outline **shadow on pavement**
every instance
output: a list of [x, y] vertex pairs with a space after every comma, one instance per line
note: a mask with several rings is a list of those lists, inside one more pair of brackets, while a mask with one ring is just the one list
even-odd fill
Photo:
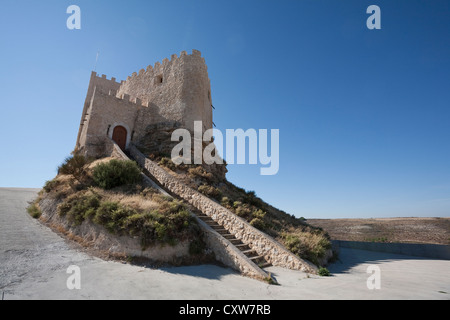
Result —
[[346, 248], [340, 248], [339, 256], [337, 261], [327, 266], [330, 272], [335, 274], [340, 273], [346, 273], [355, 266], [360, 265], [365, 263], [370, 264], [376, 264], [384, 262], [396, 261], [405, 260], [431, 260], [427, 258], [415, 257], [411, 256], [388, 253], [363, 250], [358, 249]]
[[176, 267], [164, 267], [159, 270], [173, 274], [178, 274], [190, 276], [195, 277], [199, 277], [208, 279], [213, 280], [219, 280], [226, 276], [230, 275], [234, 275], [238, 274], [238, 273], [229, 268], [222, 267], [216, 265], [207, 264], [203, 265], [188, 266]]

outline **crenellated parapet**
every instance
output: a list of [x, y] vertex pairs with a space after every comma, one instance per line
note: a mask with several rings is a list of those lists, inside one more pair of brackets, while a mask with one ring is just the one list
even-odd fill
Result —
[[145, 130], [148, 126], [162, 122], [174, 122], [179, 123], [181, 127], [193, 131], [195, 121], [203, 121], [203, 131], [212, 128], [212, 108], [210, 82], [205, 61], [199, 50], [192, 50], [192, 54], [182, 51], [179, 55], [173, 54], [167, 58], [134, 72], [123, 81], [118, 81], [113, 77], [109, 79], [106, 75], [92, 72], [81, 120], [79, 134], [77, 141], [77, 148], [81, 149], [95, 139], [97, 145], [103, 138], [106, 132], [112, 132], [107, 128], [114, 128], [115, 124], [122, 123], [129, 129], [127, 133], [131, 140], [137, 140], [148, 134]]
[[[206, 69], [205, 59], [201, 56], [201, 52], [194, 49], [190, 55], [186, 51], [182, 51], [179, 56], [176, 54], [172, 54], [169, 61], [169, 58], [165, 58], [160, 62], [156, 62], [152, 65], [148, 65], [146, 69], [140, 69], [139, 72], [134, 72], [129, 76], [128, 76], [126, 81], [122, 81], [121, 85], [120, 92], [131, 91], [134, 87], [146, 84], [147, 94], [152, 90], [151, 84], [156, 86], [164, 82], [168, 71], [178, 70], [182, 72], [184, 64], [188, 64], [197, 59], [197, 63], [204, 64]], [[162, 75], [164, 78], [160, 79]], [[145, 92], [141, 93], [145, 95]]]
[[129, 94], [121, 94], [119, 95], [116, 90], [109, 90], [108, 95], [124, 102], [127, 102], [135, 105], [138, 107], [148, 107], [149, 105], [149, 101], [143, 101], [139, 98], [130, 96]]

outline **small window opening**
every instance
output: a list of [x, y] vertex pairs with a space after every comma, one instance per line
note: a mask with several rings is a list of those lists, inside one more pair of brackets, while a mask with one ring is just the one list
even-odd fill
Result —
[[162, 75], [158, 75], [155, 80], [155, 83], [158, 85], [163, 83], [163, 77]]

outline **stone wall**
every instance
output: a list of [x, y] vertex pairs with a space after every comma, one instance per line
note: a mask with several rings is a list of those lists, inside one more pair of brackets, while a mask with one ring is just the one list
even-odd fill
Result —
[[[228, 240], [223, 237], [194, 214], [192, 214], [203, 231], [204, 235], [204, 240], [210, 250], [214, 252], [216, 260], [231, 268], [240, 272], [246, 276], [261, 280], [269, 279], [269, 275], [261, 269], [252, 261], [247, 257]], [[111, 156], [124, 160], [129, 160], [128, 156], [111, 140], [109, 142]], [[149, 186], [155, 188], [165, 195], [171, 197], [168, 193], [167, 193], [153, 181], [142, 173], [145, 183]]]
[[170, 60], [165, 58], [162, 63], [158, 62], [153, 66], [149, 66], [145, 69], [135, 72], [122, 83], [117, 93], [119, 96], [125, 94], [138, 98], [153, 105], [162, 118], [179, 122], [183, 127], [193, 131], [193, 121], [202, 119], [205, 129], [212, 128], [212, 117], [210, 81], [208, 76], [206, 64], [199, 51], [193, 50], [190, 56], [184, 50], [179, 57], [175, 54], [172, 55]]
[[95, 88], [92, 95], [89, 106], [86, 112], [83, 124], [81, 125], [80, 134], [77, 143], [76, 149], [82, 152], [86, 156], [101, 157], [105, 155], [102, 149], [108, 138], [112, 138], [113, 133], [115, 126], [123, 126], [127, 131], [127, 144], [129, 144], [133, 135], [134, 127], [139, 110], [145, 107], [139, 99], [132, 99], [127, 95], [120, 97], [116, 97], [115, 91], [111, 90], [107, 92], [97, 88]]
[[184, 50], [180, 56], [172, 55], [171, 60], [165, 58], [162, 63], [158, 62], [154, 65], [134, 73], [125, 81], [118, 83], [114, 77], [110, 80], [103, 75], [99, 77], [95, 72], [92, 73], [84, 106], [76, 145], [76, 149], [89, 156], [100, 157], [104, 155], [97, 153], [106, 137], [111, 137], [114, 126], [121, 125], [127, 129], [127, 144], [132, 141], [137, 142], [152, 131], [151, 126], [159, 124], [176, 123], [178, 127], [185, 128], [193, 132], [194, 128], [194, 121], [203, 121], [203, 131], [212, 128], [212, 107], [210, 83], [205, 62], [199, 51], [193, 50], [190, 56]]
[[97, 76], [97, 73], [93, 71], [91, 75], [84, 105], [81, 118], [79, 130], [77, 138], [77, 143], [76, 148], [80, 148], [85, 143], [86, 137], [86, 132], [88, 125], [89, 121], [89, 110], [95, 90], [107, 93], [111, 91], [117, 91], [120, 87], [121, 83], [117, 82], [115, 78], [113, 78], [110, 80], [106, 78], [106, 75], [102, 75], [101, 77]]
[[233, 269], [239, 271], [242, 275], [261, 280], [267, 280], [270, 276], [260, 268], [252, 261], [247, 257], [228, 240], [215, 231], [199, 218], [195, 218], [204, 232], [204, 240], [209, 248], [214, 252], [216, 260]]
[[347, 248], [372, 251], [404, 255], [430, 258], [435, 259], [450, 260], [450, 245], [427, 244], [409, 243], [390, 243], [368, 242], [352, 241], [334, 240], [332, 244], [338, 248]]
[[266, 260], [273, 265], [302, 271], [310, 273], [317, 273], [317, 267], [311, 263], [300, 258], [287, 250], [282, 245], [266, 234], [253, 227], [247, 222], [219, 204], [180, 182], [163, 169], [142, 154], [134, 146], [130, 146], [130, 153], [140, 166], [144, 168], [162, 185], [171, 192], [177, 195], [192, 205], [204, 214], [209, 216], [218, 223], [243, 242], [248, 245], [260, 255], [263, 255]]

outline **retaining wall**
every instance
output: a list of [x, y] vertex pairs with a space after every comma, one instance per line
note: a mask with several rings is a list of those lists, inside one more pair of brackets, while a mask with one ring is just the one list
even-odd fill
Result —
[[[204, 239], [209, 248], [213, 251], [217, 260], [227, 266], [242, 273], [243, 275], [258, 279], [263, 280], [270, 276], [266, 273], [247, 257], [229, 241], [223, 237], [204, 222], [193, 214], [204, 233]], [[116, 143], [110, 140], [111, 156], [114, 156], [124, 160], [129, 160], [129, 157], [120, 149]], [[159, 186], [152, 180], [143, 173], [143, 178], [147, 185], [149, 185], [157, 189], [165, 195], [170, 196], [166, 191]]]
[[395, 243], [358, 242], [356, 241], [351, 241], [333, 240], [333, 245], [340, 247], [364, 250], [397, 254], [412, 256], [423, 257], [435, 259], [450, 260], [450, 245], [424, 244]]
[[139, 165], [147, 170], [160, 184], [171, 192], [177, 195], [192, 205], [204, 214], [209, 216], [235, 236], [265, 258], [271, 265], [312, 273], [317, 273], [317, 267], [311, 263], [302, 259], [290, 252], [272, 238], [264, 233], [253, 227], [246, 221], [207, 197], [180, 182], [162, 168], [152, 161], [144, 156], [137, 148], [132, 145], [129, 149], [131, 156], [137, 161]]

